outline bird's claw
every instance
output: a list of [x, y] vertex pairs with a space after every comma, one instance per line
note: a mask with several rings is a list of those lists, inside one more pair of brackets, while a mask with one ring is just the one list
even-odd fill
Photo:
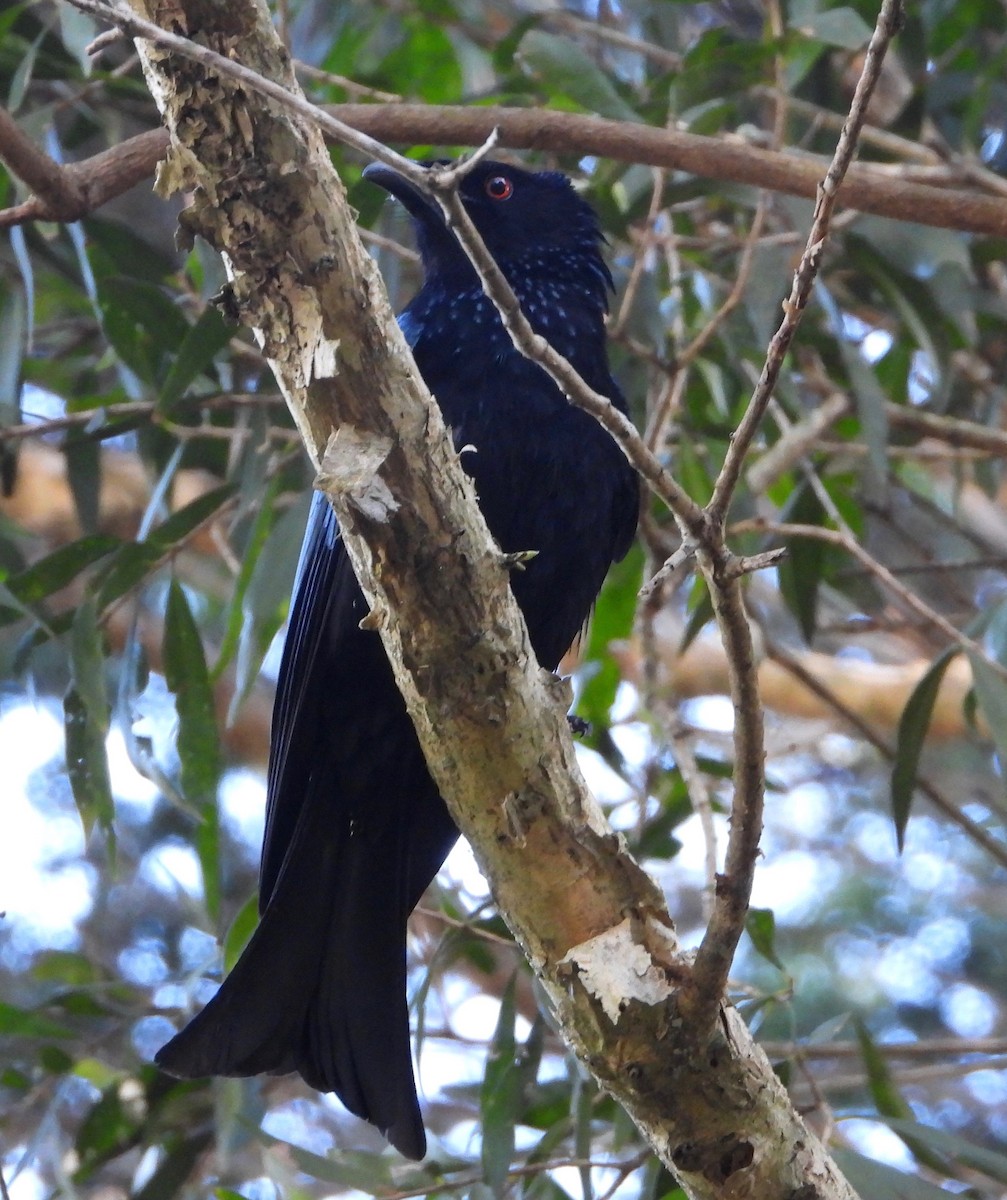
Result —
[[510, 553], [500, 554], [500, 564], [504, 569], [524, 570], [526, 565], [539, 555], [539, 550], [526, 550]]

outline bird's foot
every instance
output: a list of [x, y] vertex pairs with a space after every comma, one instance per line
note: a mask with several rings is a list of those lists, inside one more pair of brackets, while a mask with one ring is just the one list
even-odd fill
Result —
[[526, 565], [539, 555], [539, 551], [535, 550], [527, 550], [510, 553], [501, 554], [500, 559], [500, 565], [507, 570], [524, 570]]

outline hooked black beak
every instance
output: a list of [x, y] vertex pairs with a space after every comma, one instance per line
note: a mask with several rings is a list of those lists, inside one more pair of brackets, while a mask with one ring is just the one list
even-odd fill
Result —
[[391, 167], [379, 162], [367, 165], [362, 174], [364, 178], [380, 187], [399, 200], [414, 219], [422, 221], [435, 217], [439, 223], [443, 224], [440, 208], [434, 200], [409, 180]]

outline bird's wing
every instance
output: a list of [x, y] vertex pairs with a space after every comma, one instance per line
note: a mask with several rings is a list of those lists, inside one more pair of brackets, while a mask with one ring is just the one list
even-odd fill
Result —
[[[288, 629], [281, 661], [272, 720], [265, 831], [260, 868], [259, 909], [265, 910], [290, 845], [319, 751], [319, 728], [325, 703], [326, 675], [339, 654], [338, 641], [357, 626], [367, 609], [345, 550], [333, 509], [325, 496], [317, 491], [313, 496], [294, 584]], [[330, 686], [339, 686], [339, 680], [329, 679]]]

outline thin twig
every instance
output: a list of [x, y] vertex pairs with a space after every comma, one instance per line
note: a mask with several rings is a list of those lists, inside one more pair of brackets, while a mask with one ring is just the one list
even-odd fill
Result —
[[847, 120], [820, 190], [805, 253], [797, 269], [781, 325], [771, 342], [760, 379], [728, 451], [705, 513], [714, 551], [704, 545], [696, 555], [709, 585], [718, 626], [727, 656], [731, 696], [735, 712], [734, 747], [734, 794], [724, 872], [718, 879], [717, 902], [695, 959], [690, 985], [683, 994], [682, 1007], [698, 1029], [711, 1027], [721, 1006], [730, 966], [745, 923], [761, 835], [764, 788], [764, 749], [763, 718], [752, 639], [739, 579], [730, 575], [729, 557], [723, 546], [723, 524], [747, 454], [769, 402], [818, 270], [837, 193], [854, 154], [859, 131], [889, 43], [900, 25], [902, 9], [899, 0], [883, 0]]
[[[954, 1037], [944, 1037], [912, 1042], [882, 1042], [877, 1044], [878, 1051], [886, 1058], [918, 1058], [931, 1056], [940, 1057], [978, 1055], [989, 1057], [1007, 1055], [1007, 1038], [966, 1039]], [[862, 1058], [862, 1046], [857, 1041], [834, 1041], [817, 1043], [787, 1042], [761, 1042], [762, 1048], [771, 1059], [785, 1058], [799, 1052], [810, 1060]]]
[[[895, 751], [888, 741], [816, 676], [806, 670], [801, 662], [767, 637], [765, 644], [766, 654], [828, 705], [891, 763], [895, 758]], [[1007, 845], [993, 837], [982, 825], [968, 817], [953, 801], [926, 779], [919, 776], [915, 786], [940, 811], [978, 845], [988, 852], [1001, 866], [1007, 867]]]
[[820, 186], [806, 249], [795, 273], [790, 295], [784, 303], [784, 318], [771, 342], [764, 367], [752, 398], [730, 445], [708, 509], [714, 520], [723, 520], [740, 477], [743, 464], [774, 390], [780, 371], [809, 299], [818, 271], [840, 187], [855, 154], [859, 131], [866, 118], [867, 105], [879, 77], [885, 53], [902, 20], [900, 0], [884, 0], [875, 29], [867, 49], [862, 73], [830, 166]]
[[898, 603], [940, 631], [948, 641], [955, 644], [962, 650], [981, 657], [991, 669], [1007, 680], [1007, 667], [991, 658], [981, 644], [958, 629], [953, 624], [900, 582], [893, 572], [882, 564], [860, 545], [851, 531], [797, 523], [775, 522], [755, 518], [733, 526], [736, 533], [747, 529], [756, 529], [782, 537], [799, 537], [820, 541], [840, 548], [854, 558], [880, 583], [890, 592]]

